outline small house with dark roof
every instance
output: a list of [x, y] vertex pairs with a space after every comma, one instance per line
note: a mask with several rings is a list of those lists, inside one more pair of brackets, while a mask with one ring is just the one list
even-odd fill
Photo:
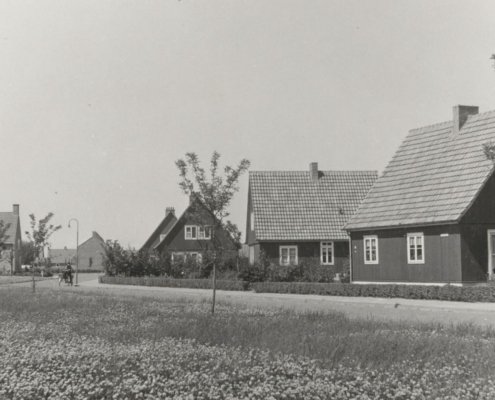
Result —
[[69, 263], [76, 265], [76, 249], [70, 249], [65, 247], [62, 249], [56, 249], [48, 248], [48, 257], [50, 261], [50, 266], [64, 266]]
[[17, 271], [20, 271], [21, 265], [21, 257], [20, 253], [21, 249], [21, 232], [19, 212], [19, 205], [14, 203], [12, 212], [0, 212], [0, 221], [3, 221], [4, 226], [8, 227], [5, 233], [5, 235], [0, 245], [0, 274], [11, 274]]
[[161, 254], [166, 254], [170, 255], [172, 260], [182, 260], [186, 258], [201, 261], [205, 253], [214, 249], [213, 239], [218, 245], [222, 247], [223, 257], [236, 257], [238, 251], [237, 246], [231, 234], [226, 229], [218, 228], [214, 231], [216, 223], [215, 218], [195, 195], [192, 195], [188, 206], [182, 214], [177, 218], [175, 216], [173, 208], [167, 208], [166, 215], [164, 219], [146, 242], [141, 249], [149, 249], [154, 250]]
[[454, 106], [452, 120], [410, 131], [384, 171], [346, 226], [351, 237], [352, 259], [351, 278], [353, 282], [460, 284], [485, 281], [495, 274], [495, 189], [494, 160], [490, 154], [495, 155], [495, 111], [478, 114], [478, 107], [468, 106]]
[[308, 171], [251, 171], [249, 175], [248, 204], [246, 230], [246, 242], [249, 247], [249, 259], [251, 264], [258, 260], [262, 251], [272, 264], [285, 265], [298, 264], [305, 262], [313, 264], [334, 266], [336, 272], [343, 272], [344, 265], [348, 263], [349, 251], [349, 237], [343, 228], [348, 219], [354, 212], [377, 178], [377, 171], [319, 171], [317, 163], [311, 163]]
[[175, 209], [172, 207], [166, 207], [165, 211], [165, 215], [163, 219], [149, 237], [146, 241], [141, 248], [141, 250], [155, 250], [157, 245], [163, 240], [170, 230], [172, 226], [176, 223], [177, 219], [175, 215]]

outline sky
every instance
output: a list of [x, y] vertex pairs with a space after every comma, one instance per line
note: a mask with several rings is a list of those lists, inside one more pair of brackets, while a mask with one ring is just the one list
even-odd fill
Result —
[[[178, 185], [179, 177], [175, 161], [194, 151], [206, 166], [214, 150], [221, 154], [221, 165], [236, 165], [243, 157], [251, 161], [251, 170], [308, 170], [310, 162], [318, 162], [320, 170], [383, 170], [410, 129], [452, 119], [452, 107], [457, 104], [480, 106], [480, 112], [495, 109], [495, 70], [490, 57], [495, 51], [495, 1], [433, 0], [267, 0], [1, 0], [0, 5], [0, 139], [0, 211], [10, 211], [14, 203], [20, 204], [22, 232], [29, 230], [29, 213], [40, 218], [53, 211], [53, 222], [64, 227], [51, 237], [52, 248], [76, 247], [76, 225], [66, 226], [72, 217], [79, 221], [79, 244], [90, 237], [92, 231], [130, 247], [139, 248], [165, 216], [165, 207], [175, 207], [177, 215], [183, 212], [188, 202]], [[231, 219], [244, 232], [246, 215], [248, 175], [240, 179], [240, 189], [230, 205]]]

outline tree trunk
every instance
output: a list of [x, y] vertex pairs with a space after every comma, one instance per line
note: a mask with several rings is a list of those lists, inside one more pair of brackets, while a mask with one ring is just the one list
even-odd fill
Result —
[[35, 293], [35, 269], [33, 264], [32, 269], [32, 292]]
[[215, 310], [216, 292], [216, 259], [214, 260], [213, 269], [213, 279], [212, 283], [213, 291], [212, 302], [212, 306], [211, 313], [214, 314]]

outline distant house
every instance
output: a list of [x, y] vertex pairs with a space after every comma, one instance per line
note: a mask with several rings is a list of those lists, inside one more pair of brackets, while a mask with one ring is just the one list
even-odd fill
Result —
[[175, 217], [174, 212], [172, 208], [168, 208], [164, 219], [155, 230], [143, 246], [142, 249], [152, 249], [162, 254], [169, 254], [172, 260], [188, 258], [196, 260], [201, 260], [206, 251], [213, 250], [213, 238], [219, 242], [223, 248], [224, 256], [228, 257], [237, 255], [237, 248], [235, 242], [230, 233], [223, 229], [219, 229], [213, 232], [215, 221], [214, 217], [199, 200], [196, 196], [192, 195], [190, 200], [190, 204], [179, 218]]
[[68, 249], [66, 246], [62, 249], [54, 249], [50, 248], [48, 251], [48, 257], [50, 261], [50, 265], [55, 266], [64, 266], [70, 263], [75, 266], [76, 262], [76, 249]]
[[349, 252], [349, 237], [343, 228], [348, 219], [354, 212], [377, 178], [377, 171], [319, 171], [317, 163], [311, 163], [308, 171], [252, 171], [249, 175], [248, 199], [246, 233], [246, 242], [249, 247], [249, 255], [250, 263], [254, 263], [259, 257], [262, 250], [271, 263], [282, 265], [299, 264], [303, 262], [314, 264], [333, 266], [337, 272], [343, 272], [344, 264], [348, 264]]
[[486, 154], [495, 143], [495, 111], [478, 114], [478, 107], [466, 106], [455, 106], [453, 110], [453, 120], [411, 130], [378, 180], [346, 227], [350, 233], [352, 244], [352, 282], [442, 283], [457, 283], [482, 282], [494, 275], [495, 263], [495, 186], [494, 163]]
[[105, 241], [97, 232], [93, 231], [91, 237], [83, 243], [79, 245], [78, 250], [78, 257], [79, 269], [88, 270], [97, 270], [102, 271], [104, 268], [103, 262], [105, 253]]
[[21, 258], [20, 254], [21, 246], [21, 231], [19, 213], [19, 205], [14, 203], [12, 212], [0, 212], [0, 221], [3, 221], [4, 225], [9, 225], [5, 237], [2, 243], [0, 243], [0, 274], [11, 274], [21, 269]]

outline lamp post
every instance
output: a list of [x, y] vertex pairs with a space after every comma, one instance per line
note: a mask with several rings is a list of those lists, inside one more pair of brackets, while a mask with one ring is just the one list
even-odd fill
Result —
[[75, 286], [78, 286], [78, 268], [79, 262], [78, 253], [79, 227], [79, 223], [78, 219], [75, 218], [71, 218], [68, 223], [68, 226], [70, 229], [71, 225], [70, 226], [71, 221], [75, 221], [77, 225], [76, 236], [76, 267], [75, 282]]

